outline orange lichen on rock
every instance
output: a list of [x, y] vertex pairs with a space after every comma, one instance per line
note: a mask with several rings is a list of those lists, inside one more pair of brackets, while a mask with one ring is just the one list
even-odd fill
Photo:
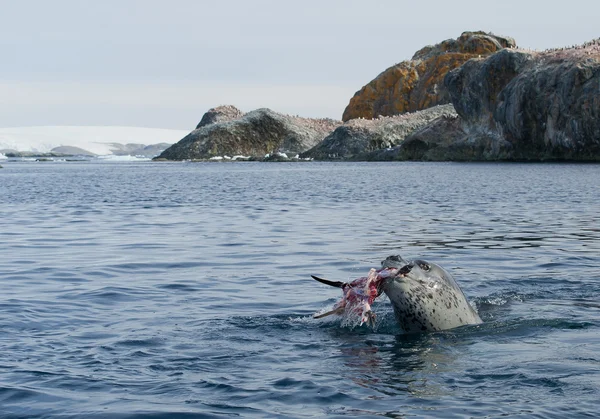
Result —
[[449, 103], [450, 99], [443, 82], [446, 74], [470, 59], [490, 54], [505, 48], [512, 48], [516, 46], [515, 42], [512, 38], [496, 36], [482, 32], [465, 32], [458, 38], [444, 41], [434, 46], [427, 46], [415, 53], [412, 59], [395, 65], [387, 69], [356, 93], [345, 110], [342, 119], [345, 121], [356, 118], [374, 118], [380, 116], [388, 116], [425, 109], [435, 105]]

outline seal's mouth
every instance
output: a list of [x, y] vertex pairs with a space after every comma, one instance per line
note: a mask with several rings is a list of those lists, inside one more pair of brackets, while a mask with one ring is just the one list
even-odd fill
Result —
[[415, 265], [411, 263], [406, 265], [405, 265], [400, 268], [397, 270], [397, 274], [391, 278], [390, 279], [391, 281], [404, 282], [410, 280], [410, 276], [409, 275], [413, 269]]
[[398, 274], [399, 275], [404, 276], [411, 272], [414, 266], [414, 264], [408, 264], [399, 269]]

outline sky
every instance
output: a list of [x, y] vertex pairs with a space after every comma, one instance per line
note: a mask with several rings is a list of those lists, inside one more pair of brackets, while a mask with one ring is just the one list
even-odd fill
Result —
[[363, 1], [345, 0], [104, 0], [0, 0], [0, 127], [49, 126], [127, 126], [192, 130], [207, 110], [218, 105], [231, 104], [245, 112], [265, 106], [279, 112], [308, 117], [327, 117], [339, 119], [353, 94], [387, 68], [410, 57], [423, 46], [458, 37], [464, 30], [480, 30], [513, 37], [519, 46], [540, 50], [580, 44], [600, 36], [597, 19], [600, 14], [600, 3], [596, 0], [545, 1], [507, 0], [500, 2], [430, 0], [426, 1], [382, 0]]

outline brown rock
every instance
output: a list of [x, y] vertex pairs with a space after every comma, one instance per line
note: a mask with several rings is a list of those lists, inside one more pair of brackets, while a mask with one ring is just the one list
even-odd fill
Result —
[[451, 70], [457, 68], [470, 59], [491, 54], [504, 48], [512, 48], [516, 46], [515, 41], [511, 38], [498, 36], [482, 32], [464, 32], [459, 38], [446, 40], [434, 46], [427, 46], [415, 53], [412, 59], [395, 65], [387, 69], [356, 93], [345, 110], [342, 117], [344, 121], [360, 117], [369, 119], [381, 116], [389, 116], [426, 109], [433, 106], [450, 102], [450, 97], [443, 83], [445, 75]]

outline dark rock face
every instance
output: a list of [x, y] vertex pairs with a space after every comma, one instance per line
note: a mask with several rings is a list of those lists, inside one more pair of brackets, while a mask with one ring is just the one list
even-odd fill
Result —
[[480, 32], [464, 32], [456, 39], [449, 39], [433, 46], [427, 46], [416, 52], [411, 60], [404, 61], [387, 69], [366, 85], [352, 97], [343, 114], [344, 121], [360, 117], [370, 119], [380, 116], [391, 116], [425, 109], [436, 105], [450, 103], [450, 97], [444, 86], [444, 78], [448, 72], [460, 66], [471, 59], [492, 54], [505, 48], [512, 48], [517, 47], [514, 39], [495, 35], [479, 31]]
[[495, 127], [492, 115], [500, 93], [509, 82], [520, 73], [532, 59], [532, 54], [515, 50], [503, 50], [485, 59], [471, 60], [467, 62], [460, 68], [449, 73], [445, 79], [445, 85], [450, 94], [452, 102], [458, 114], [467, 122], [471, 124], [479, 124], [486, 129]]
[[6, 157], [11, 158], [59, 158], [72, 157], [72, 154], [67, 154], [55, 152], [51, 151], [52, 152], [40, 152], [18, 151], [12, 151], [4, 153]]
[[406, 160], [431, 161], [469, 161], [492, 160], [508, 160], [511, 152], [511, 145], [507, 141], [494, 139], [486, 135], [468, 134], [465, 130], [465, 123], [458, 115], [445, 115], [437, 119], [408, 136], [404, 141], [397, 146], [390, 149], [378, 150], [366, 156], [366, 160], [375, 161]]
[[580, 47], [542, 52], [503, 50], [485, 59], [472, 60], [447, 75], [445, 83], [457, 112], [464, 123], [463, 128], [466, 135], [462, 142], [478, 143], [481, 153], [472, 159], [494, 160], [498, 159], [521, 160], [567, 160], [600, 161], [600, 42], [593, 41]]
[[452, 105], [440, 105], [422, 111], [389, 117], [384, 117], [376, 119], [353, 119], [340, 126], [315, 147], [300, 155], [303, 158], [312, 158], [318, 160], [346, 160], [350, 159], [357, 160], [369, 159], [370, 153], [377, 150], [391, 148], [402, 142], [408, 135], [431, 122], [441, 116], [457, 116]]
[[262, 158], [267, 154], [279, 152], [295, 155], [313, 147], [342, 122], [328, 119], [314, 119], [295, 117], [277, 113], [269, 109], [263, 108], [245, 114], [239, 118], [206, 124], [195, 130], [159, 155], [156, 159], [181, 160], [208, 159], [221, 156], [236, 156], [240, 155], [249, 157]]

